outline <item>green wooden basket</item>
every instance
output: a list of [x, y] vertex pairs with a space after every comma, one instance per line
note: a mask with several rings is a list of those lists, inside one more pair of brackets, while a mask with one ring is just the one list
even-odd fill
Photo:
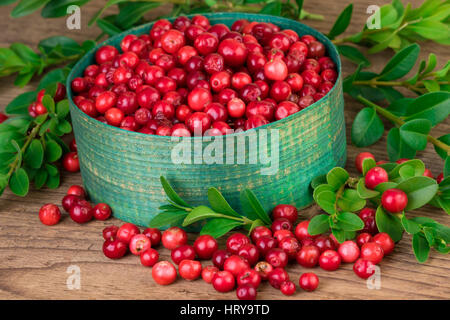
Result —
[[[261, 201], [266, 210], [270, 210], [278, 203], [292, 204], [300, 208], [309, 205], [312, 201], [311, 179], [336, 166], [344, 166], [346, 159], [346, 145], [341, 68], [339, 56], [333, 44], [321, 33], [296, 21], [267, 15], [240, 13], [215, 13], [206, 15], [213, 24], [222, 23], [230, 26], [235, 20], [244, 18], [250, 21], [272, 22], [284, 29], [293, 29], [301, 35], [310, 33], [324, 43], [330, 56], [338, 67], [339, 76], [335, 86], [326, 96], [304, 110], [279, 121], [241, 133], [229, 135], [235, 141], [233, 163], [223, 155], [223, 164], [207, 164], [203, 163], [177, 164], [172, 160], [172, 150], [180, 144], [167, 137], [132, 132], [104, 124], [84, 114], [72, 101], [71, 82], [74, 77], [81, 76], [85, 67], [94, 62], [94, 53], [101, 46], [107, 44], [118, 47], [124, 35], [149, 33], [152, 23], [134, 28], [113, 37], [100, 44], [81, 59], [72, 70], [67, 80], [67, 84], [72, 122], [77, 143], [83, 182], [93, 202], [105, 202], [111, 206], [115, 217], [146, 227], [158, 211], [158, 207], [167, 203], [159, 178], [164, 175], [185, 200], [194, 205], [207, 204], [207, 191], [209, 187], [217, 187], [234, 208], [240, 209], [240, 191], [246, 188], [252, 189]], [[263, 132], [267, 132], [267, 147], [269, 155], [279, 153], [278, 170], [273, 174], [262, 174], [269, 165], [251, 162], [255, 155], [259, 158], [266, 150], [259, 146], [256, 154], [248, 152], [241, 159], [244, 164], [236, 163], [239, 148], [245, 145], [249, 151], [254, 144], [247, 139], [241, 142], [245, 135], [256, 134], [261, 138]], [[200, 137], [186, 138], [198, 145], [192, 149], [192, 157], [211, 149], [211, 140], [205, 141]], [[279, 145], [269, 143], [278, 134]]]

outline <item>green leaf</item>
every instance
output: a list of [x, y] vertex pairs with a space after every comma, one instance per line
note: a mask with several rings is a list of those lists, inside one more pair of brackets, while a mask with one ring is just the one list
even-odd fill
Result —
[[433, 80], [429, 79], [431, 80], [423, 80], [423, 83], [428, 92], [436, 92], [440, 90], [440, 86], [437, 80]]
[[443, 172], [443, 176], [446, 177], [450, 176], [450, 156], [446, 156], [448, 157], [445, 159]]
[[338, 45], [337, 48], [340, 54], [351, 61], [357, 64], [361, 64], [363, 67], [367, 67], [371, 64], [369, 60], [365, 57], [361, 51], [356, 48], [352, 46], [344, 45]]
[[356, 190], [352, 189], [345, 189], [342, 195], [338, 200], [337, 204], [343, 211], [347, 211], [352, 212], [358, 211], [365, 207], [366, 203], [365, 199], [360, 198]]
[[16, 132], [6, 131], [8, 132], [0, 132], [0, 152], [2, 153], [6, 152], [7, 153], [11, 153], [16, 151], [16, 149], [11, 143], [14, 139], [19, 145], [23, 145], [25, 138], [25, 136]]
[[64, 36], [54, 36], [41, 40], [38, 45], [38, 46], [42, 52], [46, 54], [50, 54], [55, 51], [57, 51], [59, 57], [61, 53], [64, 56], [69, 56], [79, 54], [83, 54], [84, 52], [83, 48], [74, 40], [68, 37]]
[[424, 235], [420, 233], [416, 233], [413, 237], [412, 242], [413, 250], [417, 260], [421, 263], [425, 262], [428, 258], [430, 250], [430, 247], [427, 240]]
[[187, 212], [185, 212], [181, 210], [177, 211], [171, 212], [164, 212], [164, 211], [155, 216], [150, 222], [149, 227], [158, 228], [160, 228], [170, 226], [179, 226], [185, 218], [187, 216]]
[[26, 196], [29, 190], [29, 180], [28, 176], [26, 172], [23, 168], [18, 168], [11, 176], [9, 183], [10, 188], [13, 193], [17, 195], [22, 197]]
[[28, 107], [36, 98], [36, 92], [32, 91], [30, 92], [26, 92], [17, 96], [6, 106], [5, 111], [8, 114], [28, 114]]
[[51, 71], [45, 74], [42, 78], [39, 83], [38, 90], [41, 90], [46, 88], [50, 85], [56, 83], [64, 83], [67, 77], [69, 72], [69, 68], [59, 68]]
[[325, 184], [327, 183], [326, 178], [326, 174], [321, 175], [317, 176], [311, 181], [311, 187], [314, 189], [323, 184]]
[[88, 25], [90, 26], [102, 15], [105, 10], [114, 5], [117, 4], [124, 2], [126, 2], [129, 0], [108, 0], [108, 1], [104, 6], [104, 7], [97, 12], [89, 22]]
[[333, 39], [337, 36], [341, 34], [346, 30], [350, 23], [352, 15], [353, 5], [354, 4], [349, 4], [340, 14], [335, 22], [333, 26], [328, 34], [328, 38]]
[[49, 177], [47, 170], [44, 169], [46, 168], [40, 168], [36, 173], [34, 180], [34, 185], [36, 189], [39, 189], [43, 187], [47, 181], [48, 175]]
[[47, 187], [51, 189], [56, 189], [59, 187], [60, 183], [60, 176], [59, 172], [55, 175], [49, 175], [46, 182]]
[[385, 212], [381, 206], [379, 206], [376, 212], [376, 223], [379, 231], [388, 233], [394, 242], [398, 242], [402, 238], [403, 232], [403, 227], [399, 218], [391, 214]]
[[410, 147], [402, 140], [400, 136], [400, 132], [399, 128], [392, 128], [389, 132], [387, 138], [387, 150], [390, 161], [395, 161], [402, 158], [414, 158], [416, 154], [416, 150], [415, 150]]
[[404, 166], [408, 166], [413, 167], [415, 171], [414, 175], [417, 176], [422, 176], [425, 170], [425, 164], [419, 159], [412, 159], [396, 165], [392, 170], [388, 170], [390, 180], [394, 180], [400, 176], [400, 171]]
[[208, 199], [211, 206], [214, 211], [224, 214], [237, 217], [241, 217], [241, 215], [236, 212], [229, 204], [224, 197], [217, 189], [213, 187], [208, 190]]
[[0, 0], [0, 6], [5, 6], [16, 2], [19, 0]]
[[415, 99], [409, 98], [402, 98], [391, 103], [386, 109], [390, 112], [397, 116], [401, 117], [405, 115], [406, 115], [407, 109], [409, 105]]
[[403, 141], [411, 148], [417, 150], [425, 150], [427, 143], [427, 136], [430, 131], [432, 126], [430, 121], [425, 119], [414, 119], [416, 120], [411, 120], [407, 122], [400, 127], [400, 136]]
[[62, 17], [66, 15], [67, 15], [67, 8], [71, 5], [81, 6], [90, 1], [88, 0], [52, 0], [42, 9], [41, 14], [41, 16], [45, 18], [51, 18]]
[[57, 126], [57, 129], [64, 134], [68, 134], [68, 133], [72, 132], [72, 127], [69, 121], [63, 119]]
[[363, 160], [362, 166], [363, 172], [362, 171], [363, 176], [365, 176], [369, 170], [376, 166], [376, 163], [374, 159], [372, 158], [367, 158]]
[[402, 179], [404, 180], [412, 177], [415, 176], [415, 172], [414, 168], [408, 165], [407, 165], [405, 166], [404, 166], [399, 170], [399, 174]]
[[387, 101], [388, 101], [391, 103], [404, 98], [403, 94], [401, 93], [397, 90], [392, 87], [386, 86], [380, 86], [379, 89], [380, 90], [382, 91]]
[[162, 3], [154, 2], [131, 2], [127, 3], [120, 7], [119, 13], [116, 17], [115, 21], [115, 25], [119, 26], [124, 29], [127, 29], [140, 20], [144, 14], [153, 9], [157, 8]]
[[59, 174], [59, 172], [56, 166], [52, 165], [47, 163], [46, 165], [45, 163], [45, 167], [50, 176], [58, 176]]
[[415, 234], [421, 231], [420, 225], [412, 220], [407, 219], [405, 215], [403, 215], [401, 219], [401, 222], [406, 232], [410, 234]]
[[330, 191], [323, 191], [317, 195], [316, 203], [325, 211], [330, 214], [332, 214], [336, 213], [336, 207], [335, 209], [336, 199], [336, 195], [334, 192]]
[[110, 36], [113, 36], [122, 32], [123, 30], [119, 28], [113, 24], [103, 19], [98, 19], [96, 23], [97, 23], [97, 25], [102, 31]]
[[340, 167], [335, 167], [329, 171], [326, 177], [328, 183], [335, 191], [339, 189], [340, 187], [346, 183], [349, 178], [349, 176], [348, 172], [344, 169]]
[[254, 220], [250, 227], [249, 231], [248, 232], [249, 237], [251, 233], [256, 227], [261, 226], [265, 226], [264, 222], [262, 220], [258, 219]]
[[42, 103], [50, 113], [54, 113], [55, 111], [55, 104], [53, 99], [50, 95], [46, 94], [45, 94], [42, 99]]
[[22, 60], [14, 51], [8, 48], [0, 48], [0, 76], [6, 76], [21, 71], [25, 68], [27, 63], [23, 61]]
[[245, 189], [242, 193], [244, 197], [245, 198], [255, 214], [256, 214], [258, 218], [265, 222], [266, 224], [270, 224], [271, 220], [267, 213], [259, 201], [254, 193], [249, 189]]
[[216, 218], [208, 221], [203, 227], [200, 233], [200, 235], [204, 235], [206, 234], [210, 235], [215, 238], [218, 238], [224, 235], [230, 231], [235, 228], [243, 225], [242, 223], [228, 219], [220, 218]]
[[416, 176], [405, 180], [401, 182], [397, 185], [397, 188], [403, 191], [407, 194], [408, 199], [408, 203], [405, 210], [413, 210], [419, 208], [423, 206], [432, 200], [436, 193], [438, 189], [438, 185], [435, 179], [423, 176]]
[[[441, 148], [434, 146], [435, 149], [438, 154], [441, 158], [445, 160], [447, 156], [447, 152]], [[450, 146], [450, 134], [446, 134], [446, 135], [439, 137], [438, 140], [444, 143], [449, 146]]]
[[160, 179], [162, 186], [166, 194], [170, 200], [181, 206], [189, 208], [193, 208], [183, 200], [174, 190], [166, 179], [165, 177], [161, 176]]
[[357, 192], [360, 198], [365, 199], [370, 199], [378, 196], [380, 193], [377, 191], [366, 188], [364, 178], [362, 178], [358, 181], [357, 188]]
[[308, 233], [313, 236], [322, 234], [326, 232], [330, 229], [329, 218], [329, 216], [325, 214], [321, 214], [313, 217], [310, 221], [308, 227]]
[[347, 231], [356, 231], [360, 230], [364, 228], [364, 223], [359, 216], [351, 212], [342, 212], [337, 214], [338, 224], [341, 228], [342, 230]]
[[28, 63], [35, 64], [33, 65], [40, 64], [41, 59], [39, 55], [34, 52], [30, 47], [24, 44], [15, 42], [10, 47], [11, 51], [12, 50], [24, 61]]
[[373, 108], [366, 107], [361, 110], [357, 115], [354, 120], [352, 126], [351, 136], [353, 144], [358, 147], [365, 147], [371, 145], [379, 140], [382, 136], [384, 132], [384, 126], [381, 120]]
[[415, 32], [421, 36], [427, 39], [433, 40], [448, 39], [450, 36], [449, 27], [445, 24], [438, 21], [423, 20], [413, 24], [408, 25], [405, 30], [411, 30]]
[[317, 203], [317, 197], [321, 192], [325, 191], [329, 191], [334, 193], [334, 188], [327, 184], [322, 184], [315, 188], [313, 194], [313, 198]]
[[45, 150], [45, 156], [47, 161], [50, 162], [54, 162], [60, 159], [62, 155], [62, 149], [60, 145], [56, 142], [54, 140], [50, 140], [46, 143]]
[[280, 16], [281, 14], [281, 2], [277, 1], [273, 1], [266, 4], [260, 11], [261, 14], [268, 14], [276, 16]]
[[210, 218], [220, 217], [224, 215], [222, 215], [216, 212], [210, 208], [205, 206], [197, 206], [199, 207], [194, 207], [189, 213], [184, 220], [182, 224], [183, 227], [187, 226], [198, 221], [203, 220]]
[[26, 164], [32, 168], [36, 169], [40, 168], [43, 162], [44, 155], [44, 151], [43, 147], [41, 143], [38, 139], [33, 139], [28, 147], [25, 152], [24, 156], [24, 160]]
[[64, 118], [69, 114], [69, 103], [67, 99], [65, 99], [63, 100], [58, 102], [56, 106], [56, 112], [59, 119], [63, 119]]
[[332, 234], [335, 236], [336, 240], [340, 243], [344, 243], [342, 242], [346, 241], [346, 234], [344, 230], [336, 228], [332, 228]]
[[412, 102], [408, 105], [407, 110], [405, 115], [407, 121], [414, 119], [427, 119], [431, 121], [433, 127], [447, 118], [450, 113], [450, 92], [432, 92], [423, 95], [417, 98]]
[[21, 0], [17, 6], [12, 10], [11, 15], [12, 17], [16, 18], [25, 16], [30, 14], [38, 9], [47, 3], [50, 0]]
[[375, 188], [375, 190], [379, 192], [381, 194], [385, 191], [389, 189], [396, 188], [398, 184], [394, 182], [390, 181], [386, 182], [385, 182], [378, 184]]
[[418, 57], [420, 49], [419, 45], [414, 43], [396, 53], [392, 59], [388, 62], [382, 71], [378, 80], [382, 80], [386, 81], [398, 79], [408, 74], [414, 65]]

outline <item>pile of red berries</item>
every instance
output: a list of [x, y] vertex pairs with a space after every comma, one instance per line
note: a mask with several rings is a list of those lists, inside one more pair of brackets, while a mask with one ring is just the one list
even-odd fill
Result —
[[[324, 270], [331, 271], [338, 269], [341, 263], [354, 263], [354, 272], [360, 277], [366, 279], [376, 272], [374, 266], [393, 250], [395, 245], [388, 234], [371, 230], [371, 233], [361, 232], [355, 241], [345, 241], [340, 245], [332, 235], [322, 235], [312, 236], [307, 232], [309, 220], [301, 222], [294, 227], [298, 217], [297, 208], [282, 204], [275, 207], [272, 213], [273, 222], [270, 228], [263, 226], [256, 227], [248, 237], [241, 233], [232, 233], [226, 241], [226, 249], [219, 249], [216, 239], [208, 235], [199, 235], [193, 244], [189, 246], [186, 231], [177, 227], [171, 227], [162, 233], [156, 228], [147, 228], [142, 234], [137, 226], [127, 222], [119, 228], [115, 226], [106, 227], [103, 231], [104, 242], [103, 251], [106, 257], [113, 259], [121, 258], [129, 250], [135, 255], [140, 256], [141, 264], [152, 268], [152, 276], [155, 282], [161, 285], [167, 285], [175, 282], [177, 275], [177, 264], [180, 277], [191, 282], [201, 277], [204, 281], [211, 284], [219, 292], [229, 292], [236, 288], [236, 294], [239, 299], [251, 300], [256, 298], [258, 288], [261, 282], [267, 280], [271, 286], [279, 290], [286, 295], [294, 295], [296, 286], [285, 269], [290, 262], [296, 262], [306, 268], [312, 268], [318, 265]], [[319, 279], [316, 274], [310, 272], [302, 274], [297, 283], [305, 291], [313, 291], [318, 287]], [[159, 261], [159, 253], [155, 248], [160, 242], [171, 252], [171, 261]], [[373, 218], [374, 211], [366, 208], [359, 214]], [[199, 260], [211, 260], [212, 264], [204, 266]]]
[[[104, 203], [99, 203], [93, 206], [90, 202], [86, 200], [86, 193], [83, 187], [76, 185], [72, 185], [68, 190], [66, 195], [62, 198], [62, 206], [65, 211], [68, 212], [72, 220], [80, 224], [88, 222], [94, 218], [98, 220], [106, 220], [110, 217], [112, 212], [110, 207]], [[39, 210], [39, 217], [42, 223], [46, 225], [55, 225], [61, 220], [61, 212], [57, 205], [53, 204], [46, 204]]]
[[71, 84], [74, 95], [74, 103], [86, 114], [110, 125], [137, 132], [167, 136], [220, 135], [254, 128], [289, 116], [305, 108], [323, 97], [333, 87], [338, 76], [335, 64], [326, 54], [326, 47], [312, 35], [299, 36], [294, 30], [282, 30], [272, 23], [250, 22], [244, 19], [235, 21], [230, 28], [223, 24], [210, 25], [208, 18], [199, 15], [190, 19], [181, 15], [172, 23], [165, 19], [155, 22], [149, 33], [138, 36], [132, 34], [124, 37], [120, 44], [120, 51], [109, 44], [99, 48], [95, 55], [95, 63], [85, 68], [83, 77], [74, 78]]

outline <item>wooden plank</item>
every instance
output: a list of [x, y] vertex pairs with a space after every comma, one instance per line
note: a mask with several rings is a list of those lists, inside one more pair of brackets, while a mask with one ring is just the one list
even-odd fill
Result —
[[[173, 285], [165, 287], [156, 285], [151, 278], [151, 269], [142, 267], [138, 258], [131, 255], [117, 261], [106, 259], [101, 252], [102, 242], [101, 230], [108, 225], [121, 223], [115, 219], [105, 222], [96, 221], [83, 225], [76, 225], [66, 214], [61, 223], [53, 227], [46, 227], [39, 222], [37, 212], [44, 203], [59, 203], [69, 185], [82, 183], [80, 175], [63, 173], [62, 186], [56, 190], [32, 190], [26, 198], [19, 198], [7, 191], [0, 199], [0, 299], [7, 299], [182, 299], [235, 299], [235, 293], [220, 294], [201, 280], [192, 283], [180, 280]], [[327, 272], [318, 268], [314, 269], [321, 281], [318, 290], [312, 293], [298, 291], [293, 297], [286, 297], [266, 283], [261, 286], [257, 297], [264, 299], [450, 299], [450, 257], [433, 252], [429, 261], [425, 264], [416, 263], [411, 249], [410, 236], [406, 236], [396, 247], [393, 254], [383, 260], [381, 264], [381, 290], [368, 290], [365, 281], [355, 276], [350, 265], [344, 265], [336, 272]], [[0, 45], [5, 46], [17, 41], [26, 43], [34, 47], [41, 38], [62, 33], [77, 40], [94, 39], [98, 34], [97, 27], [87, 28], [87, 21], [102, 5], [104, 1], [93, 1], [82, 7], [82, 30], [66, 30], [64, 19], [43, 20], [37, 12], [27, 18], [13, 19], [9, 17], [11, 6], [2, 9], [0, 13], [0, 29], [5, 30], [0, 37]], [[306, 21], [307, 24], [326, 33], [340, 11], [345, 7], [345, 3], [331, 0], [316, 1], [306, 1], [304, 9], [316, 13], [323, 13], [327, 19], [323, 21]], [[13, 86], [13, 77], [0, 78], [0, 111], [16, 94], [36, 88], [37, 80], [22, 89]], [[367, 18], [366, 9], [370, 1], [360, 0], [355, 2], [354, 15], [348, 33], [358, 32]], [[421, 57], [426, 57], [430, 51], [437, 55], [439, 66], [444, 65], [450, 56], [448, 48], [427, 42], [422, 45]], [[444, 164], [429, 145], [419, 156], [436, 176]], [[412, 212], [411, 216], [427, 216], [449, 225], [450, 218], [441, 211], [430, 207]], [[66, 271], [70, 265], [80, 267], [81, 290], [69, 290], [66, 284], [69, 275]], [[347, 138], [350, 134], [350, 124], [361, 106], [346, 95]], [[367, 149], [374, 153], [378, 159], [387, 159], [385, 135], [381, 141]], [[386, 52], [371, 56], [374, 70], [380, 70], [393, 52]], [[348, 138], [348, 170], [355, 175], [353, 160], [361, 150], [351, 146]], [[311, 271], [296, 265], [291, 265], [288, 269], [291, 279], [297, 283], [301, 273]], [[450, 132], [450, 123], [448, 119], [433, 130], [433, 135], [438, 136]], [[320, 211], [314, 206], [300, 212], [303, 219], [309, 217]], [[344, 74], [354, 71], [354, 65], [344, 61]], [[161, 259], [169, 259], [169, 251], [161, 248]], [[155, 17], [167, 7], [151, 13], [147, 18]], [[414, 6], [418, 6], [421, 1], [412, 1]], [[196, 235], [190, 234], [191, 243]], [[387, 127], [392, 126], [385, 121]], [[221, 247], [225, 246], [221, 239]]]

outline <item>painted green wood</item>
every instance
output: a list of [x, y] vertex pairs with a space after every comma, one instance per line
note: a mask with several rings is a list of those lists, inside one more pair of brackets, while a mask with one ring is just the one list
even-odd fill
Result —
[[[325, 173], [334, 166], [344, 166], [346, 159], [346, 145], [341, 68], [341, 63], [336, 49], [328, 39], [319, 32], [296, 21], [274, 16], [242, 13], [216, 13], [207, 15], [212, 24], [223, 23], [229, 26], [237, 19], [245, 18], [251, 21], [271, 22], [285, 29], [293, 29], [301, 35], [312, 34], [326, 45], [327, 51], [338, 67], [339, 77], [333, 89], [322, 99], [305, 109], [285, 119], [242, 133], [236, 133], [229, 136], [235, 140], [235, 152], [243, 136], [252, 132], [260, 134], [263, 129], [269, 129], [268, 142], [277, 128], [279, 136], [279, 170], [274, 175], [262, 175], [261, 170], [266, 165], [256, 164], [249, 164], [249, 152], [245, 153], [246, 164], [174, 164], [171, 158], [171, 152], [178, 143], [171, 138], [132, 132], [107, 125], [87, 116], [73, 104], [70, 84], [72, 79], [81, 75], [85, 67], [93, 62], [95, 50], [102, 45], [109, 44], [118, 47], [121, 40], [126, 34], [145, 34], [150, 30], [152, 23], [135, 28], [113, 37], [100, 44], [79, 61], [72, 70], [67, 81], [68, 94], [71, 104], [71, 115], [78, 148], [83, 182], [93, 202], [104, 202], [109, 204], [117, 218], [144, 226], [158, 213], [158, 207], [166, 203], [166, 198], [159, 181], [160, 175], [164, 175], [185, 200], [194, 205], [207, 204], [207, 189], [214, 186], [218, 188], [236, 209], [240, 209], [239, 198], [240, 190], [251, 187], [268, 211], [277, 204], [285, 203], [303, 207], [309, 205], [312, 201], [310, 182], [315, 176]], [[210, 141], [202, 141], [202, 137], [187, 138], [199, 144], [202, 151], [207, 150]], [[269, 143], [268, 150], [275, 152], [275, 146]], [[259, 148], [258, 157], [263, 149]], [[247, 146], [255, 143], [247, 142]], [[224, 154], [223, 162], [227, 161]]]

